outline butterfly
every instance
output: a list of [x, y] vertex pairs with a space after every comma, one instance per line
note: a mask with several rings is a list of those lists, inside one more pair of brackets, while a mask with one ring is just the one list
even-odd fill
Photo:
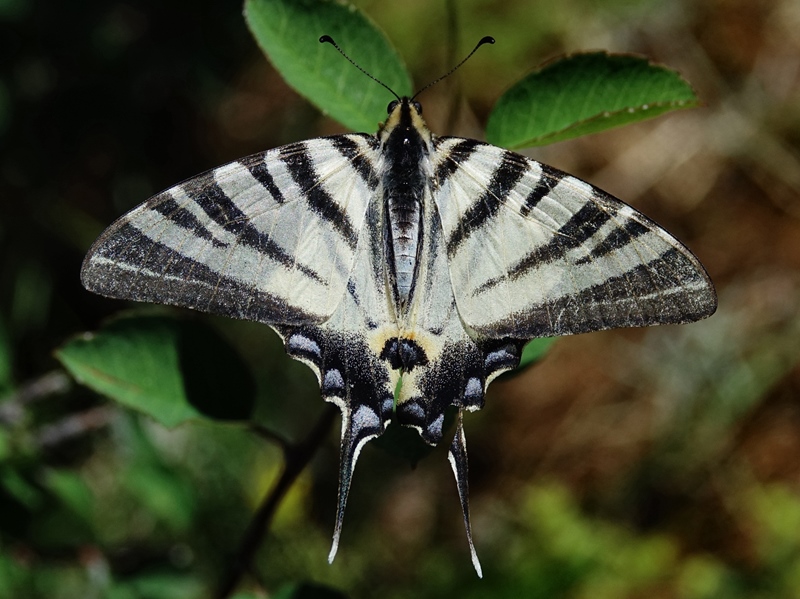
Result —
[[457, 484], [472, 561], [480, 577], [481, 569], [472, 538], [468, 501], [468, 466], [462, 413], [482, 409], [487, 387], [499, 374], [517, 367], [524, 344], [532, 338], [574, 334], [613, 328], [690, 322], [712, 315], [717, 304], [714, 288], [703, 267], [688, 249], [658, 225], [618, 199], [570, 175], [516, 153], [472, 139], [436, 136], [425, 126], [419, 101], [397, 96], [377, 134], [356, 133], [309, 139], [249, 156], [208, 171], [161, 192], [118, 219], [94, 243], [82, 264], [81, 279], [86, 289], [109, 297], [174, 305], [268, 324], [282, 339], [288, 355], [307, 364], [317, 376], [323, 398], [341, 408], [342, 417], [338, 507], [329, 562], [336, 556], [353, 470], [366, 442], [381, 435], [392, 420], [416, 430], [425, 442], [435, 446], [443, 440], [446, 411], [456, 411], [455, 431], [447, 453]]

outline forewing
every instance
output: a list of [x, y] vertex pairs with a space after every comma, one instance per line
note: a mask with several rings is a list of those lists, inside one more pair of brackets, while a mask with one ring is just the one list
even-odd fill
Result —
[[688, 322], [709, 316], [716, 308], [716, 295], [706, 272], [690, 251], [663, 229], [621, 201], [600, 190], [565, 173], [501, 148], [461, 138], [442, 138], [436, 141], [434, 197], [444, 232], [452, 285], [461, 320], [480, 335], [489, 338], [529, 338], [579, 333], [612, 328]]
[[314, 139], [256, 154], [209, 171], [156, 195], [112, 224], [93, 245], [84, 261], [80, 278], [87, 289], [111, 297], [176, 305], [271, 324], [317, 324], [329, 318], [342, 298], [353, 265], [359, 231], [378, 182], [372, 165], [377, 161], [376, 139], [371, 136], [353, 134]]

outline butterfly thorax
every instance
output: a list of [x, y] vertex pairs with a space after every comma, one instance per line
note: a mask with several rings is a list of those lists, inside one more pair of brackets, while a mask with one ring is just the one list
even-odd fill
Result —
[[431, 145], [431, 135], [421, 118], [419, 104], [404, 98], [394, 104], [386, 123], [379, 132], [385, 163], [382, 185], [386, 221], [384, 231], [384, 244], [389, 270], [389, 278], [398, 314], [404, 314], [413, 295], [419, 261], [419, 252], [422, 245], [422, 204], [429, 175], [426, 168]]

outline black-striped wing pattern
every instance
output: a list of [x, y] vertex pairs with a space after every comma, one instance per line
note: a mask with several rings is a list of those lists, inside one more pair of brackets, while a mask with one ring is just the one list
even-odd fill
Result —
[[711, 315], [717, 306], [713, 285], [697, 259], [671, 235], [624, 203], [574, 177], [510, 151], [473, 140], [432, 135], [422, 120], [419, 104], [405, 98], [391, 104], [388, 119], [376, 135], [350, 134], [309, 140], [253, 155], [201, 174], [156, 195], [112, 224], [91, 247], [80, 274], [86, 289], [111, 297], [169, 304], [266, 323], [282, 337], [288, 354], [313, 368], [324, 398], [342, 411], [340, 482], [336, 523], [329, 561], [336, 555], [354, 467], [364, 443], [382, 434], [392, 419], [417, 430], [424, 441], [434, 446], [442, 440], [445, 413], [452, 408], [458, 417], [448, 456], [458, 486], [473, 564], [482, 574], [472, 540], [468, 505], [467, 458], [462, 412], [481, 409], [488, 384], [500, 373], [517, 367], [524, 344], [534, 337], [572, 334], [611, 328], [689, 322]]

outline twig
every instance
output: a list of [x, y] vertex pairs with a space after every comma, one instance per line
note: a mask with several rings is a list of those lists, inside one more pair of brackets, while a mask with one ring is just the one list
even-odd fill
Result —
[[325, 411], [304, 441], [294, 446], [285, 447], [285, 460], [282, 473], [254, 515], [240, 542], [236, 555], [224, 577], [214, 597], [218, 599], [228, 599], [236, 589], [244, 575], [251, 567], [254, 556], [260, 546], [280, 503], [296, 479], [308, 464], [316, 451], [321, 445], [337, 414], [336, 407], [326, 406]]
[[249, 429], [266, 440], [276, 444], [282, 450], [285, 459], [287, 453], [288, 453], [293, 449], [293, 445], [286, 438], [258, 423], [251, 423]]
[[103, 405], [74, 414], [61, 419], [55, 423], [41, 428], [40, 432], [36, 436], [37, 444], [43, 449], [50, 449], [62, 443], [102, 428], [108, 425], [114, 417], [115, 413], [111, 406]]
[[8, 426], [19, 424], [25, 416], [25, 406], [47, 398], [53, 395], [64, 393], [70, 388], [71, 382], [68, 376], [60, 370], [55, 370], [45, 374], [22, 385], [15, 391], [5, 398], [0, 409], [0, 423]]

